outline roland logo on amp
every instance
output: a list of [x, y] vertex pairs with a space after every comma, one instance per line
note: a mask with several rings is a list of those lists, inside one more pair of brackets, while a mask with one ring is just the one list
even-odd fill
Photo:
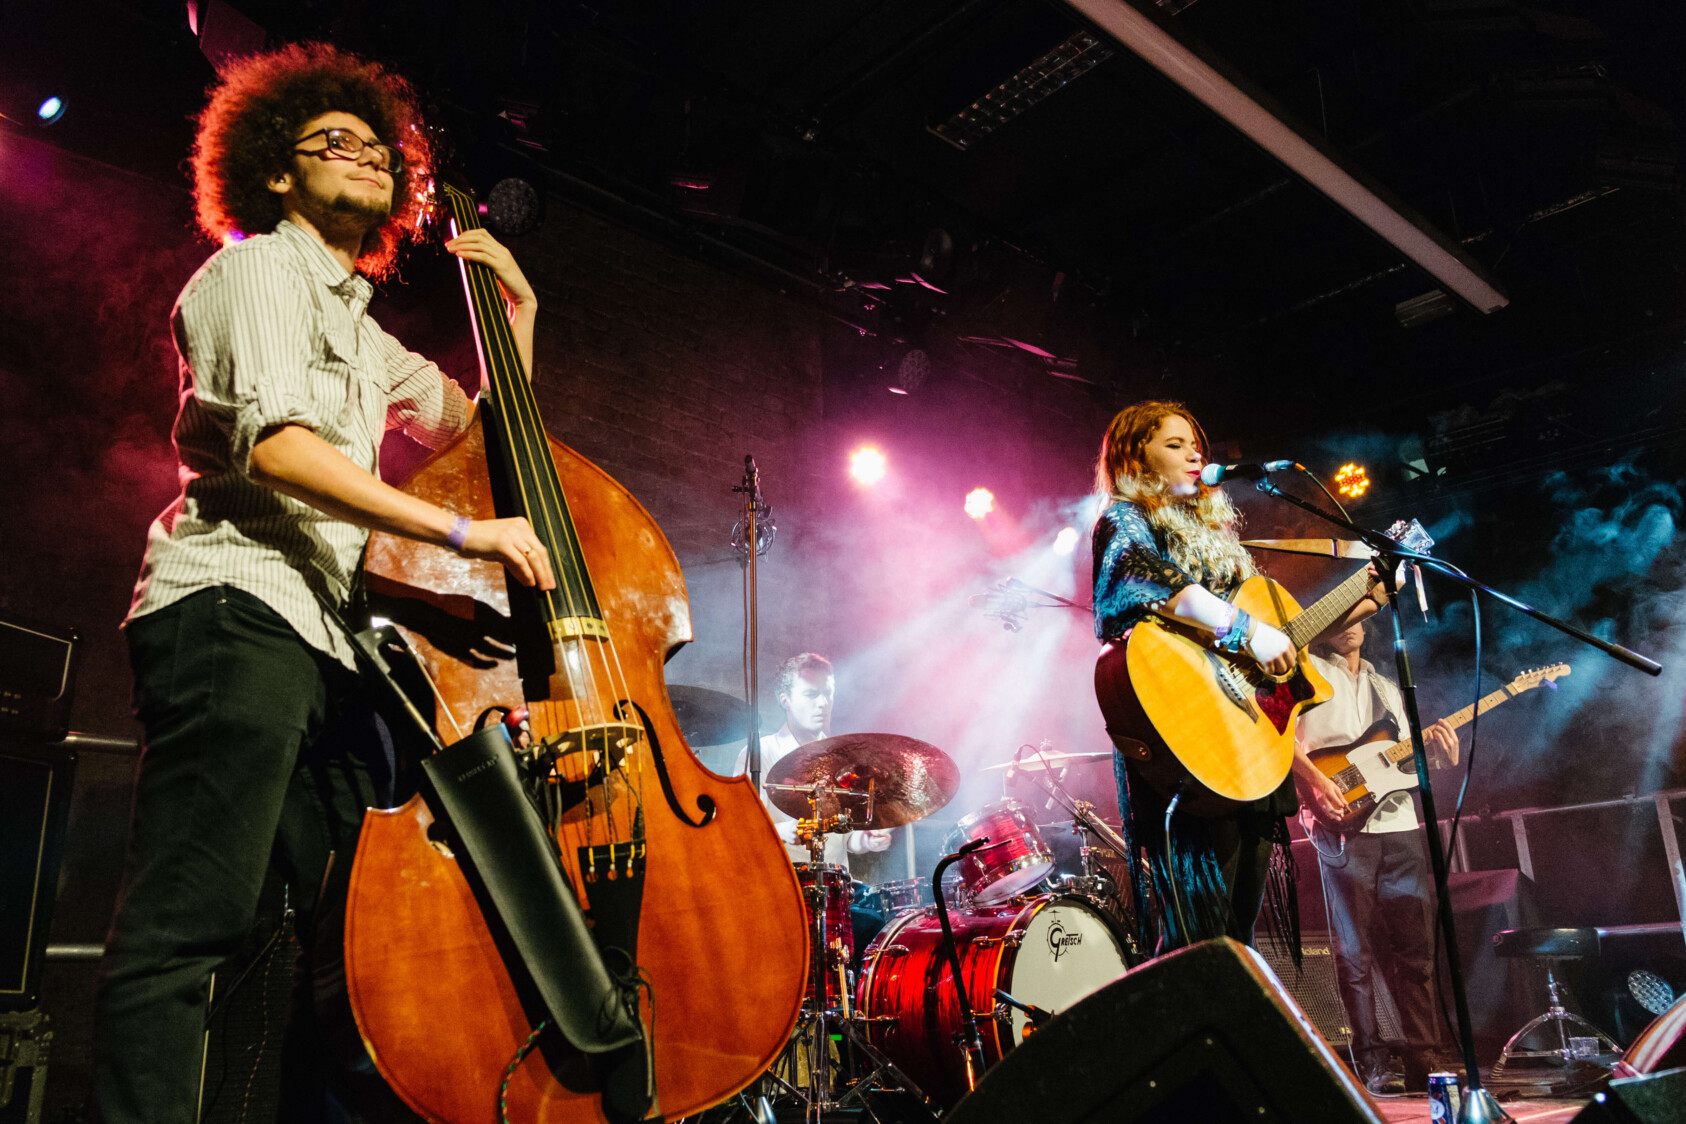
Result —
[[1082, 943], [1083, 937], [1080, 932], [1067, 932], [1060, 921], [1056, 920], [1051, 923], [1048, 934], [1048, 945], [1056, 963], [1064, 952]]

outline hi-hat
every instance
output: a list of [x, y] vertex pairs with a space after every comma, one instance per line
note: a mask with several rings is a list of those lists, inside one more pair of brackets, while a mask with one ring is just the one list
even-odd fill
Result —
[[[1017, 767], [1019, 771], [1040, 771], [1046, 769], [1057, 769], [1080, 763], [1110, 759], [1114, 755], [1107, 751], [1068, 753], [1055, 751], [1036, 755], [1026, 755], [1019, 760]], [[986, 767], [983, 771], [999, 771], [1011, 767], [1012, 761]]]
[[[864, 816], [867, 784], [872, 781], [873, 807], [870, 822], [855, 821], [856, 829], [881, 829], [917, 821], [945, 806], [959, 787], [959, 769], [950, 757], [935, 746], [901, 735], [867, 733], [834, 736], [801, 746], [780, 758], [767, 773], [766, 784], [802, 787], [850, 788], [856, 795], [850, 797], [822, 792], [816, 811], [822, 819], [846, 810], [858, 817]], [[805, 792], [769, 789], [768, 798], [780, 810], [800, 820], [814, 815]]]

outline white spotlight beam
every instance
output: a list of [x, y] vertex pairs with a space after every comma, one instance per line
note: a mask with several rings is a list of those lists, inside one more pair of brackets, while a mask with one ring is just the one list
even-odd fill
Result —
[[1156, 21], [1123, 0], [1066, 0], [1067, 4], [1194, 97], [1409, 259], [1451, 292], [1485, 315], [1508, 305], [1509, 299], [1478, 265], [1449, 240], [1420, 219], [1413, 220], [1320, 147], [1207, 62]]

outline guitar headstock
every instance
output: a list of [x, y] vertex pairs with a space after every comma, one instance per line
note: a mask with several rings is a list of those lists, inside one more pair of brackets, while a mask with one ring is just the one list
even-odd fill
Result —
[[1508, 686], [1514, 692], [1529, 690], [1544, 684], [1555, 689], [1555, 680], [1571, 674], [1571, 666], [1565, 663], [1560, 663], [1549, 666], [1530, 670], [1518, 675]]
[[1416, 518], [1397, 521], [1386, 531], [1387, 536], [1411, 552], [1419, 554], [1427, 554], [1436, 542]]

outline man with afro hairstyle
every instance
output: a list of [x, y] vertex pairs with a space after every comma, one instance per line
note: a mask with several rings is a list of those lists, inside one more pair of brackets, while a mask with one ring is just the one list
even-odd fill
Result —
[[[339, 942], [346, 882], [364, 807], [383, 801], [391, 765], [369, 738], [321, 736], [355, 693], [352, 652], [328, 610], [346, 607], [370, 529], [396, 534], [506, 565], [523, 584], [554, 588], [550, 559], [525, 519], [469, 520], [383, 484], [376, 463], [383, 432], [396, 427], [434, 449], [451, 442], [471, 421], [470, 400], [435, 364], [407, 350], [366, 315], [373, 279], [389, 275], [401, 244], [416, 231], [417, 185], [432, 160], [410, 85], [380, 66], [320, 44], [251, 56], [228, 67], [200, 116], [192, 169], [200, 227], [223, 245], [185, 285], [171, 316], [179, 358], [180, 406], [173, 432], [183, 491], [152, 525], [126, 628], [144, 741], [120, 895], [100, 971], [96, 1038], [97, 1095], [105, 1124], [188, 1124], [196, 1118], [209, 976], [251, 930], [271, 855], [288, 880], [304, 957], [282, 1054], [287, 1119], [344, 1119], [347, 1093], [367, 1118], [402, 1116], [363, 1055], [345, 1001]], [[503, 287], [520, 356], [530, 372], [537, 298], [507, 249], [478, 229], [445, 244], [452, 254], [488, 266]]]

